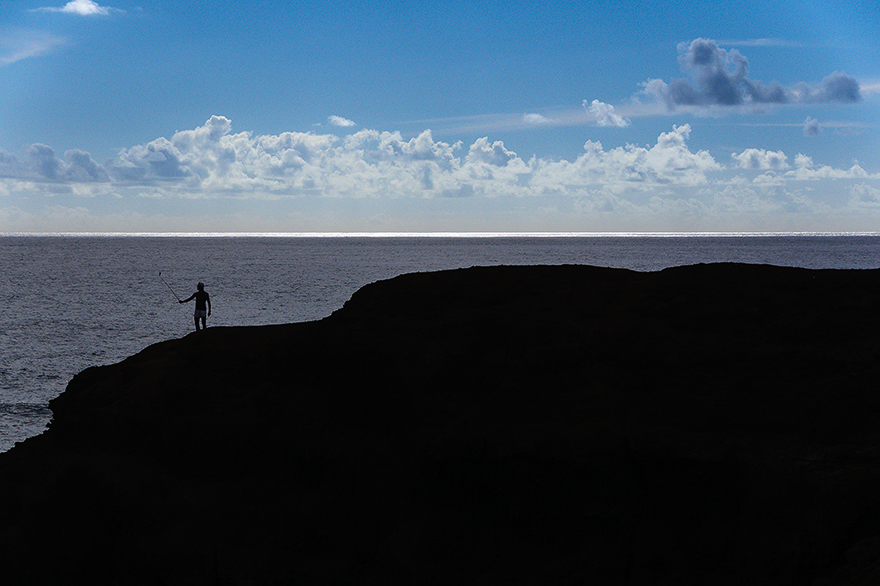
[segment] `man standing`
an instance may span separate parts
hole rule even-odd
[[[199,320],[201,319],[202,328],[206,330],[206,317],[211,315],[211,303],[209,294],[204,289],[204,284],[200,281],[197,286],[197,291],[187,299],[179,301],[180,304],[185,303],[195,299],[194,323],[196,331],[200,331]]]

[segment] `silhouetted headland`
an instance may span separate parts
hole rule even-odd
[[[86,369],[50,404],[55,416],[49,430],[0,456],[0,576],[4,584],[669,584],[831,585],[880,583],[880,333],[878,329],[879,271],[815,270],[717,263],[646,273],[581,266],[492,267],[405,275],[361,288],[342,309],[322,321],[278,326],[214,328],[157,344],[115,365]]]

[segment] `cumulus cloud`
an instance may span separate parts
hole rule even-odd
[[[625,127],[630,126],[630,121],[623,117],[615,113],[614,106],[599,101],[595,99],[588,105],[587,99],[583,101],[583,107],[591,113],[596,119],[598,126]]]
[[[880,188],[878,188],[863,183],[853,186],[851,192],[854,200],[858,202],[867,203],[871,204],[875,206],[880,206]]]
[[[124,12],[123,10],[115,8],[101,6],[92,0],[72,0],[62,7],[43,7],[36,10],[47,12],[54,12],[74,14],[83,16],[108,15],[112,12]]]
[[[811,103],[841,102],[846,103],[856,102],[862,99],[858,80],[842,72],[835,72],[824,78],[820,87],[815,90],[803,84],[797,88],[796,95],[800,101]]]
[[[732,157],[737,163],[739,167],[746,169],[769,169],[776,170],[789,168],[787,161],[787,156],[781,151],[774,152],[755,148],[749,148],[738,154],[733,154]]]
[[[328,117],[328,122],[332,125],[338,127],[351,127],[357,124],[353,121],[336,115],[332,115]]]
[[[866,179],[880,179],[880,174],[870,174],[859,165],[854,165],[847,169],[834,168],[826,165],[820,166],[813,166],[811,160],[809,165],[805,164],[798,166],[793,170],[787,172],[785,176],[790,179],[804,181],[829,180]]]
[[[699,38],[689,43],[679,43],[679,64],[689,78],[673,79],[668,83],[656,78],[643,83],[643,93],[663,103],[671,110],[681,107],[731,107],[766,104],[815,103],[852,103],[862,100],[858,80],[842,72],[835,72],[825,77],[817,87],[801,82],[789,88],[776,82],[765,83],[749,77],[749,60],[736,49],[728,51],[719,47],[715,40]]]
[[[790,181],[842,180],[865,179],[875,180],[880,179],[880,173],[869,173],[857,163],[846,169],[836,168],[826,165],[816,165],[811,157],[798,153],[794,158],[794,168],[789,164],[787,155],[781,151],[772,151],[756,148],[747,148],[743,152],[731,154],[736,168],[750,170],[765,171],[764,175],[758,177],[753,181],[764,182],[771,181],[777,184],[783,184]]]
[[[124,150],[106,165],[109,173],[120,181],[176,186],[180,189],[241,193],[339,195],[350,196],[432,194],[442,193],[448,183],[448,173],[455,165],[454,146],[434,139],[428,130],[406,141],[397,133],[362,130],[341,139],[335,135],[292,132],[254,137],[249,133],[231,133],[231,121],[221,116],[213,116],[203,127],[176,133],[169,139],[162,138]]]
[[[110,180],[105,168],[93,160],[90,154],[84,151],[75,149],[66,151],[63,158],[58,157],[53,148],[43,144],[33,144],[20,156],[0,151],[0,178],[14,179],[46,183],[77,182],[105,182]]]
[[[729,214],[737,210],[804,210],[815,202],[814,193],[846,193],[854,181],[867,187],[858,188],[862,208],[880,185],[880,174],[869,174],[857,164],[846,170],[815,164],[811,158],[799,153],[790,161],[784,152],[751,147],[733,154],[725,165],[706,151],[690,148],[691,127],[686,124],[660,134],[654,144],[606,147],[598,141],[586,141],[582,152],[572,160],[525,159],[501,142],[484,136],[467,145],[435,139],[430,129],[405,138],[401,133],[364,129],[344,135],[296,131],[265,135],[234,131],[230,119],[214,115],[202,125],[121,150],[114,158],[100,165],[86,151],[69,150],[60,156],[48,145],[34,144],[17,154],[0,151],[0,198],[33,202],[35,193],[54,197],[55,202],[76,207],[84,197],[104,196],[101,201],[189,200],[215,198],[274,201],[297,198],[296,209],[346,205],[341,199],[374,198],[370,209],[452,209],[439,202],[421,204],[415,201],[448,198],[481,199],[460,209],[493,205],[502,210],[512,205],[518,209],[570,209],[575,214],[643,218],[700,217],[712,213]],[[472,222],[477,217],[462,211],[463,222]],[[516,198],[513,204],[497,203],[500,198]],[[569,217],[567,226],[577,227],[576,221]]]
[[[813,166],[813,161],[811,157],[799,153],[795,157],[795,167],[809,167]]]
[[[691,128],[685,124],[659,136],[656,144],[649,148],[630,145],[606,151],[599,142],[587,141],[584,153],[573,162],[563,161],[553,162],[537,159],[525,161],[501,142],[480,137],[459,156],[460,145],[435,140],[429,129],[407,140],[398,133],[365,129],[342,138],[329,134],[287,132],[280,135],[253,136],[248,133],[232,133],[230,120],[214,115],[204,126],[126,149],[105,167],[115,181],[152,185],[159,189],[247,193],[343,196],[402,196],[523,195],[568,192],[575,186],[614,184],[637,185],[697,185],[707,183],[707,173],[723,168],[705,151],[692,152],[686,144]]]
[[[466,161],[477,162],[498,166],[504,166],[517,159],[516,153],[505,148],[503,141],[496,141],[490,144],[487,137],[482,137],[470,146]]]
[[[632,145],[605,150],[599,141],[587,141],[584,146],[584,153],[572,162],[565,161],[551,162],[540,160],[536,161],[532,185],[539,190],[560,193],[569,191],[577,186],[606,185],[631,188],[635,186],[654,187],[661,185],[695,186],[707,183],[707,173],[718,170],[722,168],[707,151],[691,152],[686,143],[692,128],[686,124],[659,136],[655,145],[649,148]]]

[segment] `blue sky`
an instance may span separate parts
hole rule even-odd
[[[880,4],[854,1],[706,2],[299,2],[74,1],[24,0],[0,5],[0,232],[577,232],[880,231]]]

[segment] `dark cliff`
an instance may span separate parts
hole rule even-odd
[[[364,287],[336,314],[320,322],[264,327],[216,328],[152,346],[119,364],[83,371],[51,405],[55,415],[49,431],[0,456],[0,577],[4,584],[710,584],[880,584],[880,343],[877,332],[880,271],[816,271],[765,266],[701,265],[648,273],[577,266],[481,268],[404,276]]]

